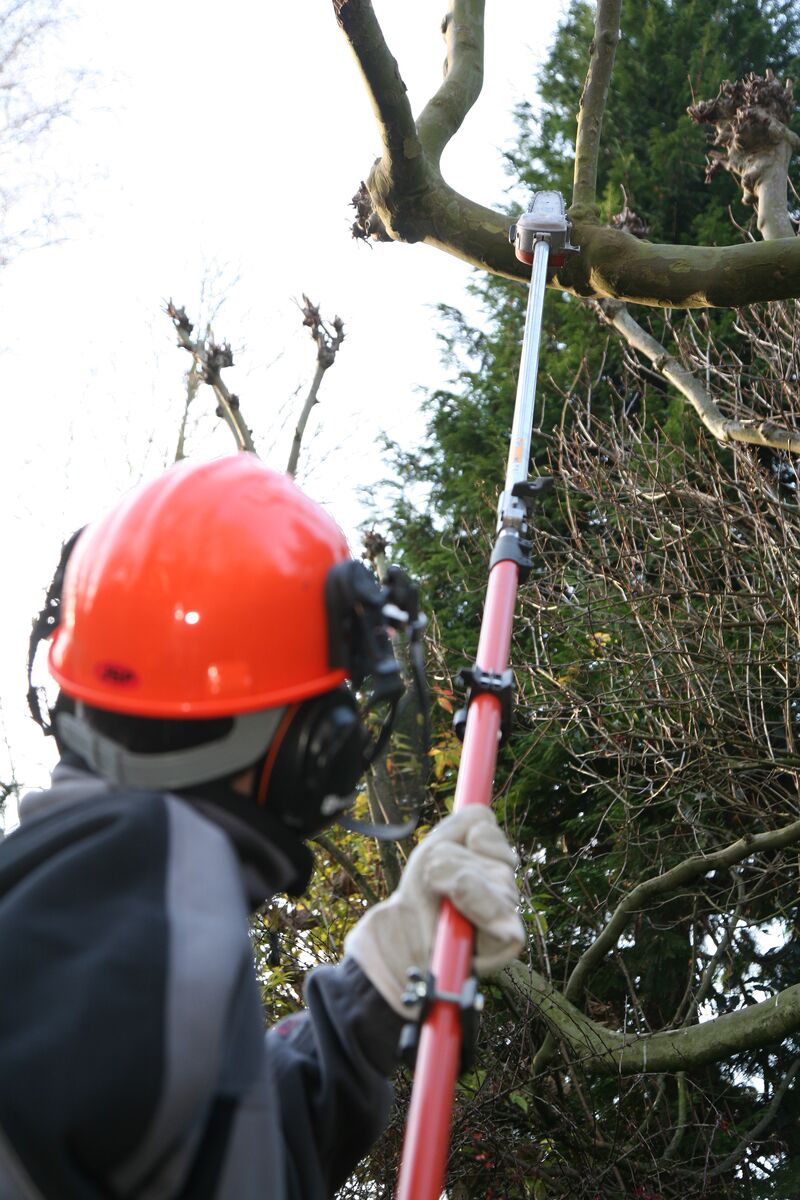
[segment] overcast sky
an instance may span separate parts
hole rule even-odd
[[[79,68],[88,73],[70,121],[61,125],[43,160],[30,164],[62,216],[54,244],[19,257],[0,274],[3,308],[0,347],[5,416],[0,458],[4,488],[0,524],[7,568],[0,654],[1,781],[12,774],[29,787],[45,782],[53,757],[25,712],[24,662],[31,617],[39,608],[64,536],[112,504],[132,484],[161,470],[174,456],[188,356],[177,348],[162,302],[171,297],[196,317],[205,288],[207,304],[223,301],[213,332],[234,346],[237,364],[227,375],[267,462],[285,467],[294,417],[314,367],[314,350],[295,303],[303,292],[345,321],[347,336],[312,419],[300,474],[306,490],[325,503],[352,537],[362,516],[356,489],[382,476],[376,440],[383,429],[410,444],[420,426],[416,396],[441,382],[433,307],[440,300],[463,308],[470,268],[428,247],[368,246],[351,240],[349,201],[379,149],[374,120],[354,62],[335,24],[330,0],[297,0],[281,5],[229,0],[224,7],[201,0],[143,0],[134,6],[75,0],[72,20],[41,66],[48,75]],[[485,91],[443,161],[444,175],[455,187],[489,206],[502,202],[507,185],[500,153],[513,136],[512,106],[523,97],[535,101],[533,79],[562,9],[560,1],[488,0]],[[376,0],[375,7],[417,113],[442,78],[441,0]],[[229,433],[217,426],[210,391],[195,402],[198,425],[188,452],[206,456],[234,449]]]

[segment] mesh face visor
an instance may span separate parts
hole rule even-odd
[[[341,826],[385,841],[409,836],[418,822],[426,791],[429,760],[429,705],[425,676],[422,637],[426,621],[419,611],[417,589],[399,568],[389,567],[384,585],[380,587],[363,564],[351,561],[337,565],[330,571],[326,592],[329,620],[331,664],[347,670],[355,690],[368,739],[364,755],[365,777],[353,800],[357,815],[343,814],[338,819]]]
[[[70,536],[62,545],[58,565],[48,588],[44,604],[39,614],[34,618],[29,643],[27,662],[27,678],[28,682],[27,703],[32,717],[46,735],[50,735],[54,732],[50,713],[44,688],[35,686],[33,682],[33,675],[38,648],[43,641],[47,641],[61,620],[61,602],[65,570],[70,556],[79,537],[85,527],[81,527]]]

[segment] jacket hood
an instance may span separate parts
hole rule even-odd
[[[225,832],[233,844],[241,865],[243,882],[250,907],[255,910],[278,891],[300,896],[307,886],[313,869],[313,856],[307,846],[291,832],[249,800],[228,791],[223,795],[197,798],[184,794],[176,798],[192,807]],[[50,788],[30,790],[19,801],[20,825],[23,829],[51,814],[106,797],[130,795],[134,804],[137,793],[101,778],[93,773],[76,756],[65,756],[56,766],[52,774]]]

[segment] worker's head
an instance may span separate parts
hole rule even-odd
[[[83,530],[68,558],[59,615],[49,654],[50,671],[71,704],[55,717],[58,740],[109,781],[134,788],[195,792],[232,785],[301,836],[313,834],[349,805],[366,760],[367,735],[346,680],[385,674],[384,695],[400,686],[383,625],[381,593],[364,566],[350,559],[345,538],[333,520],[285,476],[270,470],[249,453],[197,464],[180,463],[123,499],[107,516]]]

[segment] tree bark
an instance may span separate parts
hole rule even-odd
[[[775,1043],[800,1029],[800,984],[785,989],[767,1000],[699,1024],[642,1036],[630,1036],[615,1032],[593,1021],[572,1004],[540,974],[521,963],[514,963],[498,977],[501,986],[518,1006],[521,996],[536,1008],[554,1039],[566,1045],[572,1056],[587,1073],[599,1075],[624,1075],[683,1071],[726,1059],[742,1051]]]

